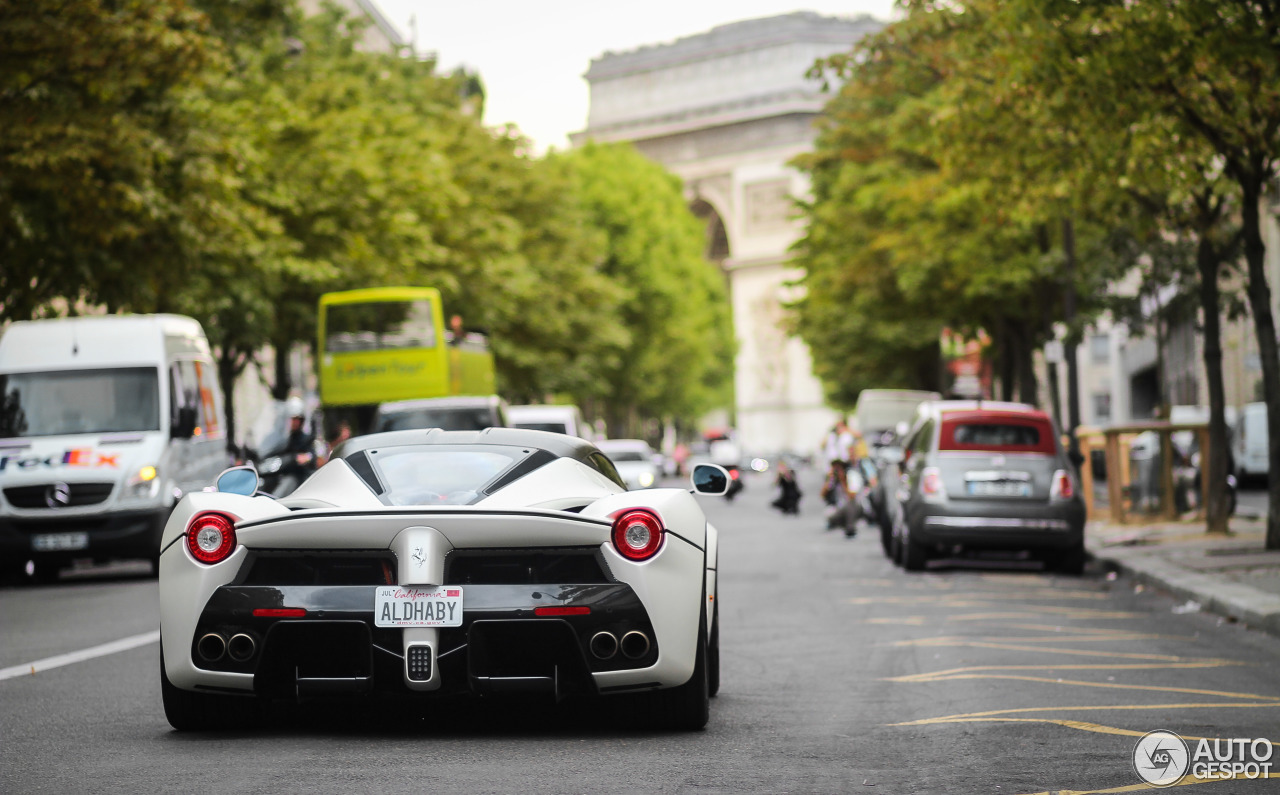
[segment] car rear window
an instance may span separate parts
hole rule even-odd
[[[939,441],[939,451],[968,451],[1019,452],[1053,454],[1055,448],[1052,430],[1048,423],[1034,418],[963,418],[943,421]]]

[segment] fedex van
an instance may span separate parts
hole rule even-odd
[[[15,322],[0,335],[0,565],[10,574],[33,564],[36,579],[54,580],[62,566],[79,559],[102,561],[125,558],[159,559],[161,531],[172,509],[184,493],[208,486],[231,462],[216,366],[201,325],[192,318],[174,315],[113,315]]]

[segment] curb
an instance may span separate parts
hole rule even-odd
[[[1280,637],[1280,595],[1269,593],[1251,586],[1230,582],[1205,574],[1186,570],[1156,556],[1090,548],[1089,555],[1109,567],[1131,576],[1135,581],[1167,591],[1179,599],[1198,602],[1201,610],[1237,621],[1247,626]]]

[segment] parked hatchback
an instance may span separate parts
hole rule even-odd
[[[1078,574],[1083,570],[1085,508],[1077,478],[1051,418],[1044,412],[1023,404],[964,401],[940,401],[924,404],[905,444],[902,480],[898,495],[902,507],[892,541],[895,560],[909,570],[921,570],[930,557],[994,550],[1031,552],[1043,559],[1047,568]]]

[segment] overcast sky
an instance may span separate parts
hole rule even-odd
[[[567,135],[585,128],[588,105],[588,86],[583,76],[593,59],[608,51],[619,52],[702,33],[720,24],[805,10],[835,16],[871,15],[886,22],[894,18],[893,0],[847,0],[843,2],[780,0],[642,0],[635,2],[601,0],[373,0],[408,39],[415,15],[417,51],[435,51],[442,72],[463,64],[480,73],[486,87],[486,125],[513,124],[534,141],[537,152],[568,147]]]

